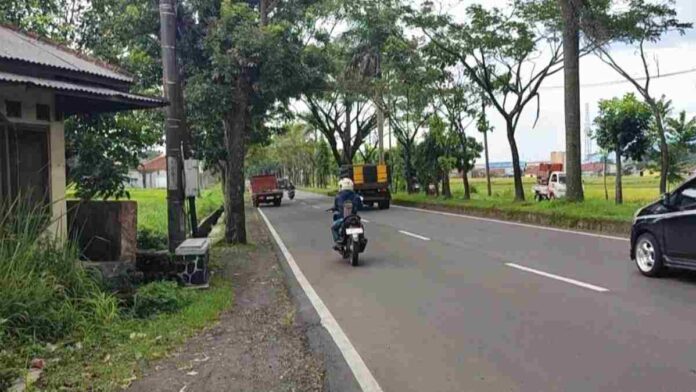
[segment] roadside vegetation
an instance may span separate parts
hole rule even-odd
[[[92,271],[83,267],[79,260],[77,248],[70,242],[52,240],[43,231],[46,221],[45,211],[18,204],[0,208],[0,330],[0,390],[6,390],[16,379],[27,377],[30,366],[43,367],[43,374],[36,385],[47,390],[89,390],[102,391],[115,390],[127,385],[149,360],[161,357],[199,329],[211,323],[221,311],[230,306],[232,299],[230,285],[221,281],[214,281],[211,289],[206,291],[189,291],[172,282],[155,282],[143,285],[136,284],[128,290],[114,291]],[[148,222],[154,226],[166,224],[155,222],[157,215],[149,215]]]
[[[137,201],[138,205],[138,247],[141,249],[167,249],[167,216],[166,189],[129,189],[131,200]],[[223,205],[222,191],[218,184],[208,189],[201,191],[200,196],[196,200],[196,208],[199,221],[219,208]]]
[[[482,178],[474,178],[469,180],[471,187],[471,199],[464,200],[464,189],[461,178],[451,177],[451,197],[427,195],[423,192],[409,194],[403,190],[392,194],[394,202],[408,205],[460,207],[501,212],[522,212],[548,215],[552,215],[560,222],[566,223],[573,220],[595,220],[623,222],[630,222],[637,209],[659,197],[659,176],[632,176],[623,178],[624,203],[618,206],[613,202],[615,177],[607,177],[607,200],[605,196],[604,181],[602,177],[585,177],[583,181],[586,201],[582,203],[569,202],[563,200],[514,202],[511,197],[514,193],[514,183],[512,178],[491,178],[492,196],[486,196],[486,180]],[[335,192],[335,185],[327,188],[307,187],[301,189],[317,193],[330,194]],[[522,182],[527,189],[536,183],[534,178],[525,177]]]

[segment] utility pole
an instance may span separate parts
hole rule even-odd
[[[182,172],[182,136],[183,128],[181,99],[182,95],[180,91],[179,76],[176,57],[176,0],[159,0],[160,26],[163,72],[163,88],[165,96],[169,103],[166,112],[165,126],[166,130],[167,193],[168,217],[168,240],[170,253],[174,251],[186,238],[184,206],[184,194]]]

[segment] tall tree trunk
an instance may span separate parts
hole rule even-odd
[[[413,175],[413,171],[411,163],[411,146],[407,144],[404,148],[403,159],[404,157],[404,168],[406,180],[407,192],[410,194],[414,192]]]
[[[608,154],[605,154],[603,158],[604,163],[603,164],[603,178],[604,182],[605,200],[609,200],[608,188],[607,183],[607,172]]]
[[[623,204],[622,183],[622,160],[620,148],[616,148],[616,166],[617,172],[616,176],[615,193],[615,204]]]
[[[444,172],[442,176],[442,193],[445,198],[451,198],[450,178],[449,173],[450,172]]]
[[[584,197],[582,185],[581,148],[581,127],[579,65],[579,14],[581,10],[581,0],[559,0],[564,24],[563,35],[565,112],[566,157],[567,191],[566,197],[570,201],[582,201]]]
[[[668,145],[665,133],[662,115],[661,111],[658,109],[655,110],[656,124],[660,141],[661,170],[660,176],[660,180],[659,189],[661,195],[667,192],[667,183],[669,171],[670,158]]]
[[[343,137],[342,142],[343,146],[343,157],[342,155],[343,164],[352,164],[351,127],[351,120],[352,102],[346,100],[345,107],[345,123],[343,133]]]
[[[492,195],[492,190],[490,174],[489,153],[487,136],[488,132],[488,131],[484,132],[483,131],[484,138],[485,160],[485,172],[487,184],[487,194],[490,198]]]
[[[513,126],[511,120],[507,120],[507,135],[509,143],[511,150],[513,169],[514,184],[515,196],[515,201],[524,201],[525,199],[523,184],[522,179],[522,172],[520,167],[520,163],[519,154],[515,138]]]
[[[470,186],[468,178],[468,168],[464,167],[462,171],[462,177],[464,189],[464,199],[466,200],[470,200],[471,198],[471,193]]]
[[[225,142],[229,158],[226,164],[225,198],[226,224],[225,239],[227,243],[246,243],[244,192],[245,183],[244,178],[245,138],[250,119],[248,98],[250,90],[248,80],[244,73],[237,78],[234,95],[235,99],[231,109],[224,121],[225,129]]]

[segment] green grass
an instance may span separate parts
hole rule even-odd
[[[166,189],[135,189],[130,191],[131,199],[138,202],[138,230],[147,230],[160,235],[166,235],[167,231],[167,214]],[[218,185],[201,192],[201,196],[196,199],[196,205],[197,215],[200,220],[220,207],[223,203],[223,198],[220,186]]]
[[[5,390],[18,377],[25,375],[31,359],[44,358],[46,366],[37,388],[42,390],[109,391],[121,389],[152,360],[162,357],[195,332],[208,325],[232,304],[232,291],[229,283],[215,279],[210,290],[191,291],[169,284],[168,290],[148,285],[138,289],[133,297],[112,293],[79,262],[78,249],[67,241],[54,241],[43,236],[46,212],[18,205],[11,208],[0,205],[0,390]],[[138,191],[135,196],[146,199],[154,209],[165,203],[157,195],[158,191]],[[215,191],[211,190],[200,204],[203,211],[218,208]],[[154,318],[144,319],[139,317],[150,315]]]
[[[119,320],[106,328],[91,330],[77,340],[63,342],[53,353],[47,352],[42,353],[49,363],[45,376],[41,381],[40,388],[47,390],[59,390],[67,386],[67,390],[94,391],[108,391],[119,390],[127,386],[140,374],[150,361],[162,358],[199,330],[209,325],[218,318],[221,311],[230,307],[233,301],[231,286],[220,279],[213,281],[212,289],[192,292],[189,305],[175,313],[164,313],[147,320],[131,318]],[[76,348],[79,341],[81,348]]]

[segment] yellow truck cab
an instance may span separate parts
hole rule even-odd
[[[369,206],[373,206],[376,202],[380,209],[389,209],[391,200],[390,187],[391,178],[389,167],[385,164],[355,164],[351,165],[345,165],[341,166],[340,177],[343,178],[347,177],[353,181],[355,192],[363,198],[363,203]]]

